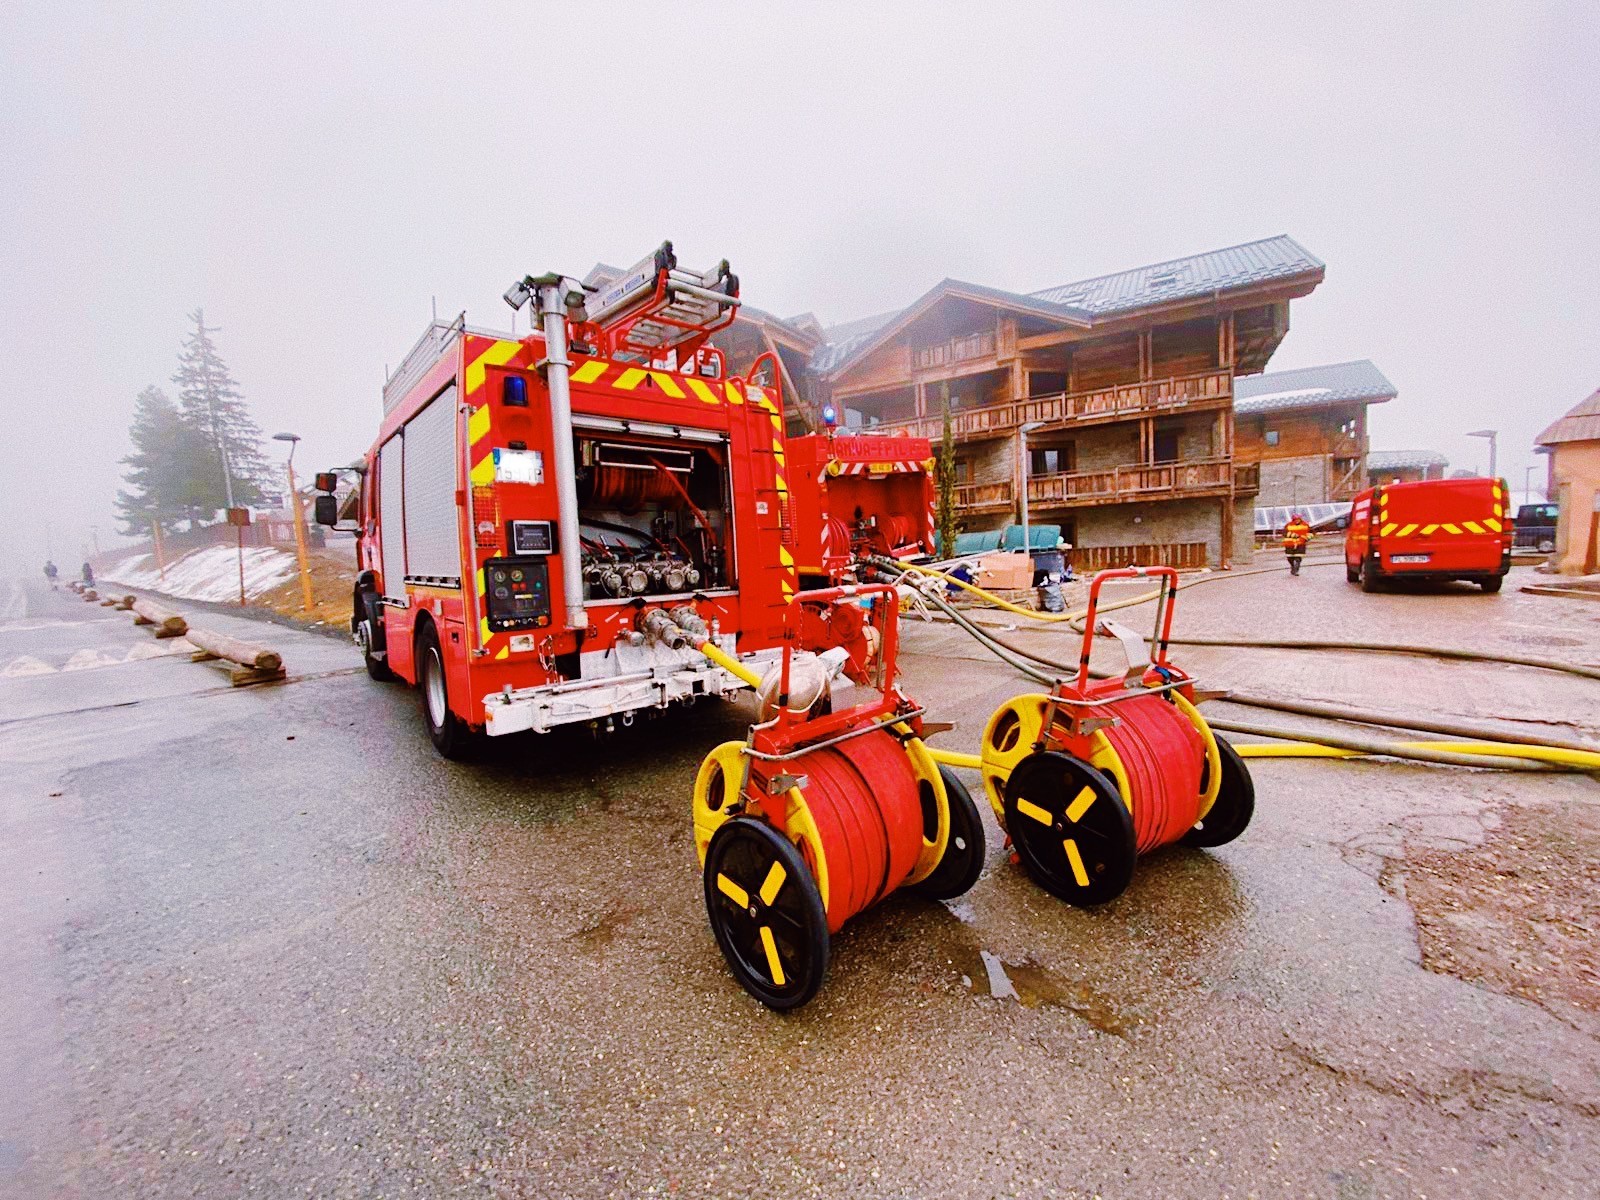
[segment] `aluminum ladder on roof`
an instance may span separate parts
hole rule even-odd
[[[608,284],[602,285],[584,301],[586,319],[605,333],[611,357],[654,360],[692,342],[696,350],[710,333],[730,323],[740,302],[738,281],[725,259],[705,273],[679,268],[670,240]]]

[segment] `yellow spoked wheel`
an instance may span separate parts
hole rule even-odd
[[[746,776],[745,742],[729,741],[716,746],[702,762],[694,784],[692,804],[695,844],[700,865],[704,865],[709,844],[717,829],[738,810]]]
[[[922,741],[913,737],[903,744],[917,781],[923,819],[922,849],[916,865],[903,886],[914,886],[924,881],[940,864],[948,851],[951,822],[950,804],[943,775]]]
[[[982,764],[980,771],[986,796],[1002,826],[1006,828],[1005,793],[1006,782],[1014,768],[1034,750],[1043,737],[1050,700],[1045,694],[1031,693],[1014,697],[1001,705],[991,716],[984,730],[980,750]]]
[[[966,787],[951,769],[941,764],[939,770],[947,799],[949,828],[946,851],[931,872],[910,888],[918,894],[933,899],[944,900],[965,894],[976,882],[984,868],[986,843],[981,814]]]
[[[736,816],[721,822],[708,843],[703,870],[704,895],[709,922],[726,962],[741,986],[764,1005],[782,1012],[810,1001],[822,984],[830,954],[830,942],[823,900],[797,847],[767,822],[748,816]]]
[[[1174,691],[1170,695],[1173,702],[1202,736],[1206,749],[1206,767],[1202,779],[1201,800],[1196,821],[1203,822],[1216,801],[1222,780],[1222,767],[1218,741],[1208,723],[1193,704]]]

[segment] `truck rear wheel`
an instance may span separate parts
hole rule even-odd
[[[431,741],[442,757],[453,760],[466,757],[475,739],[469,727],[450,710],[447,678],[437,631],[430,622],[420,633],[417,647],[418,679],[423,717]]]
[[[1369,561],[1364,560],[1360,569],[1360,583],[1363,593],[1373,593],[1380,590],[1380,579]]]
[[[1491,577],[1485,578],[1479,581],[1484,592],[1490,594],[1497,593],[1501,590],[1504,578],[1503,576],[1497,575]]]

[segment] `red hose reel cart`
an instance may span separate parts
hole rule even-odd
[[[1175,842],[1204,847],[1219,846],[1241,835],[1254,813],[1254,787],[1243,761],[1227,742],[1214,734],[1195,706],[1194,681],[1167,659],[1178,576],[1170,566],[1102,571],[1092,581],[1077,676],[1057,684],[1052,693],[1020,695],[1002,705],[990,718],[982,738],[981,769],[986,793],[1025,870],[1042,887],[1071,904],[1092,905],[1112,900],[1128,886],[1137,856]],[[1107,580],[1147,577],[1160,581],[1153,639],[1096,615],[1100,591]],[[1122,676],[1091,680],[1088,664],[1096,635],[1116,637],[1126,653],[1127,666]]]
[[[747,741],[723,743],[705,758],[694,785],[693,818],[708,917],[720,949],[739,984],[765,1005],[780,1010],[795,1008],[815,996],[827,968],[831,938],[847,921],[901,887],[941,900],[970,889],[983,867],[984,837],[979,810],[954,775],[934,762],[923,742],[922,710],[898,689],[896,673],[898,598],[892,585],[876,584],[799,593],[788,610],[783,656],[760,690],[775,712],[751,729]],[[858,627],[852,610],[865,611],[875,636],[871,662],[863,661],[860,641],[845,671],[873,698],[843,710],[828,711],[825,660],[805,652],[806,629]]]

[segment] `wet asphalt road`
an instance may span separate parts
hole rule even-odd
[[[739,707],[678,712],[596,745],[582,734],[496,744],[473,766],[438,761],[421,730],[412,692],[368,681],[347,644],[220,615],[206,623],[280,645],[295,679],[282,687],[229,690],[216,670],[165,654],[122,613],[0,585],[0,1196],[364,1196],[1367,1197],[1594,1196],[1600,1171],[1600,1025],[1422,969],[1411,911],[1377,876],[1407,844],[1474,845],[1506,802],[1600,804],[1596,782],[1369,763],[1256,762],[1257,819],[1241,840],[1216,852],[1163,851],[1143,861],[1127,894],[1092,913],[1063,907],[1007,863],[992,823],[989,870],[953,907],[895,898],[846,928],[821,997],[801,1013],[777,1018],[743,995],[724,968],[705,921],[686,808],[692,775],[705,749],[742,731]],[[1366,597],[1323,568],[1215,583],[1183,593],[1179,631],[1428,640],[1600,661],[1600,604],[1462,589]],[[1440,713],[1600,726],[1599,684],[1546,672],[1405,659],[1206,649],[1179,658],[1212,683]],[[909,690],[959,729],[938,742],[968,750],[996,702],[1027,687],[944,626],[908,632]],[[1070,649],[1065,634],[1017,632],[1041,647]]]

